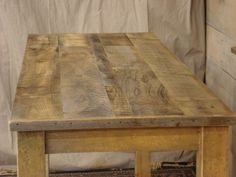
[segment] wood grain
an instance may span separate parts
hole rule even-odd
[[[101,77],[97,68],[97,66],[94,62],[90,47],[88,45],[88,41],[84,35],[63,35],[60,39],[60,44],[59,51],[60,55],[61,81],[60,85],[61,87],[61,100],[63,107],[64,118],[87,117],[95,117],[112,116],[111,106],[106,93]]]
[[[13,117],[18,119],[19,118],[24,117],[24,119],[50,119],[57,118],[61,117],[62,113],[62,107],[60,97],[60,69],[58,66],[58,61],[59,57],[58,50],[58,37],[54,35],[47,36],[43,35],[30,35],[27,44],[24,61],[23,62],[22,69],[17,89],[13,110]]]
[[[236,45],[236,39],[234,40],[227,34],[225,34],[214,28],[209,25],[207,27],[207,37],[208,35],[207,46],[208,51],[207,54],[207,59],[208,57],[207,63],[208,64],[208,62],[213,62],[219,66],[227,74],[231,77],[235,79],[236,77],[236,69],[235,71],[236,63],[236,56],[231,52],[231,48]],[[208,65],[207,66],[206,70],[208,67]]]
[[[60,153],[83,152],[133,152],[145,150],[146,151],[156,151],[175,150],[179,150],[183,149],[188,150],[197,150],[198,146],[199,128],[160,128],[158,129],[115,129],[99,130],[95,130],[61,131],[50,131],[46,133],[46,152],[51,154],[52,153]]]
[[[141,151],[137,151],[135,157],[135,177],[151,177],[151,169],[150,154],[149,152]]]
[[[236,118],[215,95],[208,90],[205,85],[194,76],[191,73],[184,64],[179,61],[152,33],[121,33],[81,34],[72,33],[68,34],[48,35],[33,35],[29,36],[25,57],[19,82],[10,126],[12,130],[55,130],[101,128],[167,127],[184,126],[216,126],[229,125],[235,122]]]
[[[48,166],[45,154],[45,141],[44,132],[26,132],[28,133],[23,132],[19,132],[17,138],[18,136],[17,144],[18,144],[17,165],[17,172],[18,172],[17,176],[20,177],[46,177],[48,176],[47,172],[48,172],[46,167]]]
[[[227,127],[216,127],[218,128],[212,127],[214,128],[202,128],[201,132],[199,148],[198,160],[198,164],[197,177],[229,177],[229,128]]]
[[[148,64],[138,58],[134,55],[133,48],[130,48],[131,43],[127,41],[127,37],[123,35],[114,34],[110,35],[105,34],[101,34],[95,41],[96,36],[93,35],[94,49],[94,53],[97,59],[98,65],[102,75],[107,75],[105,79],[112,78],[112,82],[108,83],[105,83],[109,98],[113,106],[116,111],[117,115],[131,114],[136,115],[152,115],[175,114],[183,114],[171,101],[165,88],[160,82],[153,71],[151,69]],[[102,45],[104,38],[107,40],[108,37],[110,42],[106,42],[105,50]],[[121,47],[113,47],[113,45],[120,45],[120,44],[124,45]],[[120,114],[117,110],[121,110]],[[117,99],[118,96],[122,99]],[[106,45],[110,45],[109,48]],[[106,67],[106,70],[102,69]]]
[[[213,0],[208,0],[206,1],[207,13],[207,24],[216,29],[224,34],[228,34],[226,35],[235,41],[236,41],[236,23],[234,23],[235,19],[235,14],[236,2],[233,0],[217,1],[217,2]]]

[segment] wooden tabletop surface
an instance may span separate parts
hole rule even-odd
[[[19,80],[10,125],[11,130],[18,131],[55,130],[111,128],[168,127],[174,127],[219,126],[230,125],[236,122],[236,116],[189,71],[186,66],[173,55],[160,41],[153,33],[118,33],[116,34],[69,34],[47,35],[30,35],[28,39],[25,55]]]

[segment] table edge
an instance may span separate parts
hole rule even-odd
[[[40,131],[63,130],[75,130],[98,129],[108,129],[119,128],[117,129],[126,128],[154,128],[177,127],[194,127],[217,126],[230,126],[236,124],[236,114],[231,114],[229,115],[210,115],[188,116],[184,115],[180,116],[174,115],[154,116],[142,117],[126,117],[122,116],[118,117],[87,118],[79,119],[51,119],[25,120],[19,119],[9,120],[10,131]]]

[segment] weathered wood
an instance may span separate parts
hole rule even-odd
[[[18,143],[19,151],[18,155],[19,177],[37,176],[44,177],[48,172],[45,154],[55,153],[121,151],[136,152],[136,176],[145,177],[150,177],[150,165],[149,152],[154,151],[180,150],[185,149],[198,151],[198,176],[210,177],[215,176],[215,167],[220,177],[227,177],[226,169],[227,165],[228,136],[227,132],[228,128],[221,126],[228,126],[236,123],[236,116],[187,69],[152,33],[120,34],[72,34],[50,35],[33,35],[29,37],[21,74],[17,90],[12,119],[10,125],[11,130],[22,131],[18,133]],[[46,130],[46,138],[43,136]]]
[[[236,65],[236,56],[232,53],[231,52],[231,48],[236,45],[236,39],[234,40],[226,34],[225,34],[214,28],[209,25],[207,27],[207,52],[207,68],[205,69],[208,69],[209,65],[213,62],[219,66],[224,72],[235,79],[236,79],[236,69],[235,71]]]
[[[207,24],[221,32],[225,34],[227,34],[227,36],[236,41],[236,30],[235,15],[236,1],[234,0],[217,1],[213,0],[207,0],[206,3],[207,11],[206,16],[207,14]]]
[[[197,158],[198,158],[197,162],[197,177],[229,177],[229,140],[230,142],[229,135],[229,129],[228,127],[206,128],[205,127],[201,129],[201,133],[199,146],[199,150]]]
[[[72,130],[79,129],[83,130],[87,129],[98,129],[115,128],[127,128],[162,127],[188,127],[213,126],[229,126],[236,123],[234,119],[236,115],[214,115],[214,114],[206,116],[202,114],[198,116],[181,116],[183,117],[169,115],[167,116],[146,116],[145,119],[141,116],[136,116],[135,118],[131,116],[117,117],[103,117],[74,119],[54,120],[53,119],[47,120],[35,120],[31,121],[31,120],[27,121],[23,120],[23,121],[19,120],[11,121],[10,127],[12,130],[25,131],[30,131],[35,130],[33,131],[54,130]],[[189,114],[193,114],[191,111]],[[191,110],[194,111],[194,109]]]
[[[68,34],[59,38],[60,40],[60,46],[59,50],[60,56],[60,65],[61,71],[60,76],[61,78],[60,82],[61,92],[61,100],[63,107],[64,118],[89,117],[95,117],[112,116],[113,114],[109,100],[96,65],[94,62],[92,53],[89,45],[83,46],[88,43],[88,42],[84,35],[80,35],[73,38],[74,35],[68,37]],[[65,40],[67,42],[65,45]]]
[[[145,151],[154,151],[177,150],[185,149],[188,150],[198,150],[199,128],[160,128],[158,129],[118,129],[96,130],[92,130],[84,131],[80,130],[76,131],[50,131],[46,133],[46,152],[51,154],[54,153],[60,153],[83,152],[117,152],[124,151],[128,152]]]
[[[126,35],[127,34],[121,33],[109,33],[105,34],[99,34],[99,37],[101,41],[104,46],[128,46],[132,45],[132,44],[129,39]]]
[[[137,151],[135,157],[135,177],[151,177],[151,167],[150,156],[150,152],[142,151]]]
[[[230,76],[227,72],[219,66],[219,65],[212,61],[208,61],[207,64],[207,73],[206,82],[208,87],[220,98],[231,110],[235,110],[236,106],[236,101],[235,103],[236,96],[236,92],[234,91],[236,87],[236,80]]]
[[[12,116],[17,119],[20,119],[24,117],[25,120],[32,119],[53,119],[58,118],[62,116],[62,112],[60,96],[60,88],[59,84],[60,80],[60,69],[58,66],[58,37],[54,35],[46,36],[42,35],[30,35],[28,41],[20,77],[18,84],[17,91],[14,104],[13,112]]]
[[[18,132],[17,135],[18,140],[17,141],[18,148],[17,159],[17,172],[18,172],[17,176],[20,177],[46,177],[48,176],[48,172],[46,167],[48,166],[45,156],[45,141],[44,132]]]
[[[23,66],[17,90],[15,102],[13,108],[13,115],[10,124],[11,130],[31,131],[40,130],[57,130],[118,128],[196,126],[215,126],[230,125],[236,121],[236,116],[229,111],[222,102],[217,99],[206,87],[205,85],[193,76],[186,66],[182,63],[151,33],[129,33],[127,34],[121,33],[111,34],[71,34],[49,35],[32,35],[29,37]]]

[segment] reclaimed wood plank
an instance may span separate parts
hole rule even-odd
[[[10,120],[10,129],[20,131],[30,131],[35,130],[33,131],[52,130],[70,130],[79,129],[83,130],[94,129],[101,129],[124,128],[144,128],[150,127],[148,128],[175,127],[189,127],[212,126],[228,126],[236,124],[235,114],[231,113],[226,115],[225,114],[219,115],[220,114],[206,115],[181,115],[183,116],[175,115],[166,115],[144,116],[146,117],[140,116],[128,116],[94,117],[87,118],[61,119],[50,119],[26,120],[22,119],[14,120]]]
[[[99,68],[103,75],[109,73],[109,78],[112,78],[112,88],[109,89],[114,88],[122,95],[121,97],[123,101],[120,101],[121,104],[115,104],[115,107],[119,110],[124,110],[131,109],[133,115],[150,115],[173,114],[184,114],[171,101],[165,88],[160,82],[149,66],[148,64],[136,57],[132,48],[123,46],[122,47],[112,46],[106,47],[104,51],[104,49],[98,37],[97,39],[92,41],[96,43],[96,47],[94,53],[100,66],[102,61],[105,66],[107,70],[105,71],[100,67]],[[108,89],[110,87],[109,83],[105,85]],[[127,103],[127,106],[123,107],[123,103]],[[107,95],[111,96],[111,92]],[[101,60],[101,56],[104,58]]]
[[[87,45],[88,41],[84,36],[74,34],[73,37],[65,35],[60,38],[60,51],[61,83],[61,97],[63,108],[64,118],[85,117],[109,116],[113,115],[110,103],[99,73],[97,66],[94,62],[90,47]],[[68,44],[64,45],[64,41],[68,42]],[[72,37],[72,43],[69,42]],[[85,43],[86,43],[86,47],[83,47]]]
[[[192,99],[188,98],[186,99],[182,98],[184,99],[177,99],[173,102],[177,103],[179,108],[183,111],[185,115],[192,116],[197,115],[201,116],[200,115],[204,116],[209,115],[225,114],[227,116],[231,114],[232,114],[228,107],[227,107],[218,99]]]
[[[15,103],[13,107],[13,111],[12,118],[15,119],[23,118],[26,119],[50,119],[61,118],[62,114],[60,95],[60,69],[58,66],[58,37],[54,35],[30,35],[28,40],[27,47],[20,77],[15,98]]]
[[[211,0],[207,0],[206,2],[207,12],[209,13],[206,13],[207,17],[207,24],[215,29],[216,29],[229,37],[235,41],[236,39],[236,29],[235,16],[236,1],[232,0],[218,1]]]
[[[112,109],[114,113],[116,116],[123,115],[132,115],[132,112],[131,107],[127,98],[123,91],[122,92],[121,88],[116,81],[115,78],[111,63],[109,62],[107,58],[107,54],[105,53],[104,48],[98,35],[94,34],[88,36],[88,38],[91,44],[96,61],[95,59],[95,63],[96,62],[102,78],[103,82],[105,88],[111,104],[112,105]]]
[[[212,62],[216,64],[227,74],[231,77],[235,79],[236,79],[236,69],[235,71],[236,65],[236,57],[231,51],[232,46],[236,46],[236,40],[234,40],[226,34],[223,33],[214,28],[209,25],[207,27],[207,37],[208,35],[207,44],[207,57],[206,69],[207,71],[210,66]],[[208,75],[205,76],[208,77]]]
[[[117,152],[124,151],[129,152],[144,151],[154,151],[177,150],[184,149],[193,150],[197,150],[198,146],[199,128],[171,128],[149,129],[134,129],[127,129],[93,130],[85,131],[87,130],[69,131],[50,131],[46,133],[46,152],[51,154],[52,153],[56,153],[87,152]]]
[[[17,135],[18,140],[17,141],[18,146],[17,161],[17,172],[18,172],[17,176],[20,177],[46,177],[48,176],[47,171],[48,173],[46,166],[48,166],[45,155],[45,139],[44,132],[26,132],[28,133],[22,132],[18,132]]]
[[[172,101],[170,96],[168,92],[163,84],[159,80],[149,67],[145,62],[138,61],[127,67],[116,68],[115,75],[118,83],[122,89],[122,91],[126,94],[132,109],[134,115],[144,115],[142,116],[149,115],[182,115],[183,113]]]

